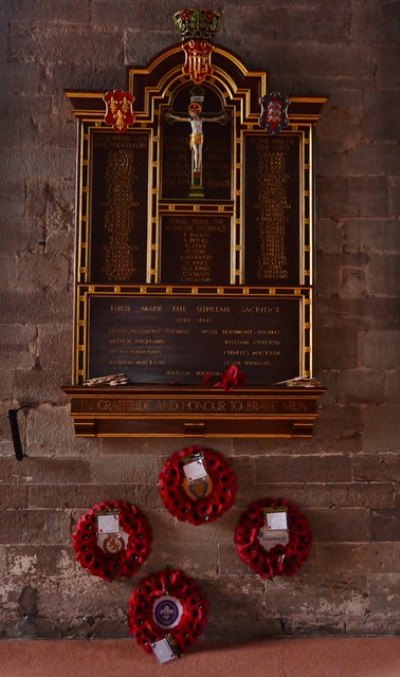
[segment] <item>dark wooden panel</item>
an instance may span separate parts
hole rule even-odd
[[[229,285],[230,281],[230,244],[231,240],[230,217],[224,216],[212,216],[184,215],[162,216],[161,277],[161,283]]]
[[[201,383],[205,371],[219,373],[232,364],[236,364],[248,374],[250,384],[269,384],[296,376],[300,373],[299,359],[300,308],[301,298],[273,298],[225,297],[203,298],[195,296],[151,297],[121,295],[115,296],[95,295],[89,298],[89,376],[94,377],[117,372],[126,372],[134,383],[165,383],[192,384]]]
[[[146,261],[148,202],[147,198],[148,184],[148,151],[149,137],[147,133],[139,132],[130,132],[122,135],[117,132],[106,132],[96,131],[92,137],[92,151],[90,277],[91,283],[113,283],[144,282],[146,278]]]
[[[289,135],[275,136],[247,135],[245,145],[246,168],[245,173],[245,284],[270,284],[293,285],[299,284],[300,210],[300,169],[299,136]]]

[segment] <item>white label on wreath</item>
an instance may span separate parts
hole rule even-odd
[[[266,514],[267,530],[288,530],[287,517],[287,511],[281,511],[279,512],[269,512]]]
[[[287,516],[287,508],[276,508],[274,509],[265,509],[264,511],[265,521],[259,532],[258,537],[259,542],[267,551],[278,545],[286,546],[289,541],[289,536]]]
[[[115,512],[101,514],[97,514],[96,518],[97,520],[97,530],[99,534],[118,533],[119,531],[119,511]]]
[[[153,652],[157,658],[160,663],[164,663],[174,659],[177,657],[175,653],[172,650],[170,645],[166,639],[162,639],[151,644]]]
[[[156,600],[153,606],[153,619],[162,629],[170,629],[176,627],[179,623],[182,616],[183,610],[181,602],[177,598],[165,595]]]
[[[184,464],[183,469],[185,475],[189,482],[192,481],[203,478],[203,477],[207,477],[207,472],[205,468],[203,459],[200,459]]]

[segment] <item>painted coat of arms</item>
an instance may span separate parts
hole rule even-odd
[[[290,99],[285,95],[278,92],[273,92],[260,98],[261,112],[258,122],[261,127],[271,134],[275,134],[289,125],[289,119],[287,113],[288,107],[290,103]]]
[[[132,109],[132,105],[135,98],[130,92],[119,89],[107,92],[104,97],[107,107],[105,118],[105,122],[114,128],[117,132],[125,132],[135,121],[135,116]]]

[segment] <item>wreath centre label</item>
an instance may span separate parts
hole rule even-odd
[[[162,628],[173,628],[178,625],[182,617],[183,609],[181,602],[177,598],[165,595],[156,600],[153,606],[153,620]]]

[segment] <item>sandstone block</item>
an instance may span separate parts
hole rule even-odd
[[[127,4],[122,6],[119,11],[118,20],[116,18],[115,6],[112,0],[94,0],[92,8],[92,21],[95,26],[124,25],[135,27],[139,30],[146,32],[154,28],[154,17],[157,16],[157,26],[158,30],[163,31],[173,28],[172,18],[172,14],[175,10],[171,3],[158,0],[154,0],[151,5],[146,6],[142,6],[135,4]]]
[[[91,459],[91,482],[104,484],[126,482],[150,484],[157,482],[162,465],[160,458],[135,455],[127,456],[118,456],[114,455],[105,457]]]
[[[63,486],[43,485],[36,485],[22,488],[29,491],[29,508],[34,509],[52,508],[57,509],[79,509],[86,511],[98,502],[112,500],[127,500],[142,509],[152,508],[157,510],[162,506],[157,485],[136,484],[126,483],[98,485],[89,485],[81,483]],[[0,497],[1,495],[1,484],[0,486]]]
[[[341,271],[341,285],[339,293],[340,297],[358,297],[366,295],[366,278],[365,269],[361,267],[356,267],[344,266]]]
[[[46,369],[34,368],[30,370],[19,370],[15,373],[13,390],[14,398],[20,402],[39,403],[45,401],[54,405],[61,405],[65,404],[67,399],[60,386],[69,380],[70,374],[69,362],[67,359],[64,368],[56,368]]]
[[[7,148],[3,154],[3,160],[0,166],[0,181],[8,181],[11,174],[18,181],[22,181],[34,179],[35,181],[40,180],[50,181],[56,176],[66,177],[72,179],[74,175],[75,161],[75,149],[65,149],[41,148],[40,153],[36,150],[30,150],[24,149],[24,154],[15,153],[15,149]]]
[[[348,3],[342,3],[337,12],[331,11],[326,4],[323,16],[314,5],[295,5],[285,11],[285,24],[287,32],[287,39],[290,44],[298,42],[303,44],[308,42],[325,46],[335,43],[349,42],[350,17]],[[268,23],[268,35],[270,39],[276,40],[282,30],[282,7],[274,7],[257,4],[249,4],[244,14],[242,10],[242,6],[230,7],[230,11],[224,17],[223,30],[229,33],[236,33],[240,25],[241,32],[250,36],[258,33],[261,25]],[[325,11],[331,16],[325,22]]]
[[[223,576],[226,574],[235,574],[242,577],[251,575],[252,571],[246,564],[241,561],[237,553],[234,543],[221,544],[218,544],[218,568],[219,574]]]
[[[372,297],[354,298],[349,299],[343,298],[324,298],[320,296],[317,301],[315,309],[316,311],[316,326],[340,329],[392,329],[399,325],[400,318],[400,310],[399,303],[397,298]]]
[[[332,509],[323,510],[307,509],[306,514],[310,521],[313,537],[315,542],[361,542],[370,540],[371,533],[370,526],[369,511],[365,509]]]
[[[318,219],[316,231],[316,244],[317,250],[326,253],[332,253],[334,254],[341,253],[343,249],[343,224],[338,220],[327,218],[322,219]]]
[[[352,27],[351,31],[352,39],[358,42],[364,42],[366,33],[368,36],[369,44],[374,46],[378,45],[398,47],[399,22],[398,9],[396,3],[377,3],[369,1],[370,2],[359,2],[354,5],[352,16]]]
[[[19,287],[21,291],[38,291],[42,289],[51,289],[55,291],[63,289],[67,286],[71,273],[71,263],[69,259],[62,254],[46,254],[38,252],[33,253],[27,252],[20,255],[17,260],[17,271]]]
[[[8,295],[17,287],[17,258],[15,253],[5,253],[7,254],[0,253],[0,272],[1,270],[0,278],[2,287],[2,291]],[[21,318],[18,318],[16,324],[21,322]]]
[[[356,403],[379,403],[383,401],[384,397],[384,388],[385,376],[383,370],[363,369],[354,369],[352,370],[345,370],[338,375],[338,401],[349,404]]]
[[[300,508],[327,508],[331,509],[364,507],[369,508],[385,508],[394,506],[393,486],[388,483],[375,482],[367,485],[360,483],[314,483],[310,484],[306,481],[292,483],[285,481],[281,483],[262,483],[262,496],[275,498],[286,497],[292,501]],[[240,492],[236,505],[245,507],[250,501],[260,498],[260,485],[247,488],[246,495],[247,500],[244,504],[241,495],[245,492]],[[252,493],[249,499],[250,490]]]
[[[188,575],[196,577],[199,573],[206,576],[211,576],[217,574],[217,547],[215,543],[204,543],[200,549],[195,543],[184,543],[179,538],[175,539],[170,538],[169,542],[160,543],[154,540],[153,547],[152,561],[149,559],[147,566],[149,573],[154,570],[155,565],[159,569],[178,566],[182,568]]]
[[[321,217],[341,219],[345,218],[366,217],[370,218],[375,217],[381,218],[388,215],[388,189],[386,176],[372,176],[362,177],[352,176],[343,178],[338,176],[335,180],[335,190],[332,192],[332,178],[320,175],[317,179],[317,191],[319,198],[318,210]]]
[[[332,327],[325,327],[317,323],[315,335],[316,363],[318,369],[346,369],[356,367],[358,358],[357,349],[357,333],[355,329],[343,329]]]
[[[9,182],[0,184],[0,198],[2,206],[2,213],[3,217],[12,218],[24,216],[25,208],[25,188],[23,184]]]
[[[42,323],[53,322],[60,323],[72,320],[72,297],[70,292],[64,295],[60,299],[60,294],[46,289],[35,293],[14,291],[12,295],[5,293],[4,291],[0,292],[0,302],[3,314],[3,322],[7,324],[19,324],[22,316],[27,324],[38,322]]]
[[[128,29],[127,34],[126,56],[128,63],[147,64],[156,54],[172,44],[176,43],[179,38],[172,25],[172,14],[176,9],[172,8],[167,20],[165,17],[165,30],[161,31],[157,30],[135,30]]]
[[[400,212],[400,178],[398,176],[389,178],[389,211],[391,215],[398,219]]]
[[[279,617],[289,617],[295,615],[301,615],[303,622],[308,621],[314,623],[317,619],[322,622],[327,619],[341,618],[349,616],[363,617],[367,612],[368,601],[365,597],[363,587],[364,583],[363,579],[356,578],[349,573],[345,580],[331,580],[327,578],[317,578],[313,580],[304,580],[301,575],[288,582],[284,581],[281,585],[268,584],[268,613],[272,610],[273,614]]]
[[[397,540],[400,528],[400,508],[386,508],[388,509],[374,510],[371,514],[371,521],[372,539],[375,541],[388,541],[392,542]]]
[[[115,28],[96,32],[83,25],[77,26],[36,22],[32,24],[26,23],[12,23],[9,32],[9,58],[13,61],[44,64],[67,61],[77,63],[108,63],[109,61],[124,64],[122,31]],[[79,42],[80,50],[75,48]]]
[[[75,437],[67,406],[53,406],[50,404],[42,404],[36,409],[30,410],[27,420],[27,449],[30,456],[39,455],[57,456],[62,455],[71,455],[71,450],[75,448]],[[85,441],[87,446],[89,441]],[[43,393],[45,389],[43,385]]]
[[[3,369],[31,369],[35,365],[35,361],[37,348],[37,330],[35,326],[18,324],[4,324],[0,326],[0,344],[1,358],[0,362]]]
[[[28,485],[41,484],[67,484],[81,482],[89,483],[89,461],[76,458],[63,459],[37,458],[26,458],[22,463],[18,463],[14,458],[3,458],[0,463],[0,482],[9,483],[11,478],[15,484],[24,484]]]
[[[400,371],[397,369],[393,369],[391,370],[387,370],[385,374],[385,396],[388,402],[400,402]]]
[[[29,488],[26,486],[16,486],[10,483],[11,484],[0,484],[0,504],[4,510],[19,509],[28,508],[28,496]],[[13,478],[9,477],[10,481]]]
[[[322,295],[332,295],[339,294],[342,296],[356,296],[363,295],[365,288],[363,272],[367,263],[367,259],[365,254],[327,254],[319,252],[317,259],[317,273],[316,278],[319,291]]]
[[[359,341],[360,359],[365,367],[385,369],[394,369],[398,366],[400,358],[400,331],[387,329],[386,331],[379,330],[363,332],[359,332]]]
[[[334,142],[325,142],[324,147],[319,150],[318,154],[324,156],[324,176],[328,175],[335,176],[331,168],[336,168],[338,175],[365,175],[365,167],[373,167],[373,171],[374,175],[397,175],[396,146],[396,142],[376,141],[368,141],[362,140],[362,141],[347,149],[335,160],[334,149]],[[329,157],[332,153],[333,157]]]
[[[354,456],[352,460],[352,471],[353,479],[357,481],[372,482],[380,481],[400,483],[400,465],[397,452],[391,453],[379,454],[380,449],[378,444],[376,447],[372,447],[371,451],[378,450],[377,452],[370,455],[364,455]]]
[[[399,277],[400,267],[398,254],[377,254],[371,256],[366,271],[366,277],[367,291],[369,295],[390,296],[400,297],[400,284]]]
[[[319,457],[311,455],[305,456],[287,456],[259,458],[255,459],[255,480],[257,484],[261,484],[275,482],[279,483],[286,482],[306,482],[310,483],[317,482],[345,482],[350,480],[350,460],[346,455],[338,454],[333,454]]]
[[[0,214],[0,227],[2,231],[2,251],[8,253],[8,256],[14,257],[16,251],[26,251],[32,249],[37,249],[42,241],[43,235],[41,224],[37,223],[30,216],[14,218],[6,218]],[[4,270],[2,274],[6,277]]]
[[[2,511],[0,523],[0,542],[6,542],[9,544],[19,543],[24,544],[61,544],[69,542],[70,534],[70,517],[67,513],[52,511],[11,510],[7,511]]]
[[[396,66],[396,62],[400,57],[400,49],[397,45],[387,46],[383,45],[376,49],[377,69],[377,84],[379,89],[400,89],[400,76],[398,68]]]
[[[64,21],[71,22],[71,18],[75,22],[79,23],[88,21],[90,16],[88,0],[59,0],[55,3],[50,0],[11,0],[9,11],[14,20],[21,20],[25,22],[29,20],[41,21]]]
[[[365,95],[365,105],[366,109],[365,126],[365,132],[367,139],[374,141],[377,140],[395,141],[399,137],[400,131],[400,124],[396,113],[396,109],[399,105],[400,101],[400,92],[391,91],[389,92],[374,90],[366,90]]]
[[[35,64],[26,64],[22,70],[18,64],[14,63],[8,63],[2,69],[3,86],[9,97],[22,94],[35,96],[39,90],[39,85],[41,77],[41,73],[39,65]],[[21,100],[20,98],[21,105],[24,105]]]
[[[390,615],[394,614],[398,618],[400,610],[400,573],[386,574],[376,574],[368,575],[368,586],[370,597],[371,612],[374,614]]]
[[[344,245],[345,251],[352,252],[379,252],[392,253],[400,251],[400,230],[396,221],[392,219],[374,219],[368,220],[350,219],[344,221]]]
[[[2,371],[2,377],[0,381],[0,398],[6,401],[12,399],[12,391],[14,372],[9,369]],[[0,450],[0,456],[2,455]]]
[[[373,85],[375,64],[373,56],[363,40],[358,44],[349,45],[345,51],[340,44],[313,44],[311,40],[304,51],[301,42],[294,42],[286,43],[283,51],[281,41],[273,40],[267,41],[259,26],[257,32],[251,36],[244,31],[232,36],[228,33],[224,33],[224,42],[236,53],[242,51],[242,58],[250,58],[254,67],[264,69],[266,64],[269,70],[279,82],[283,80],[291,94],[299,94],[304,93],[304,78],[301,74],[305,72],[310,74],[307,79],[307,91],[316,95],[322,92],[336,92],[337,87],[340,90],[356,90],[362,87]],[[339,90],[337,100],[341,99]]]
[[[317,561],[318,571],[334,580],[339,577],[345,577],[349,575],[363,576],[377,572],[398,572],[400,568],[399,561],[400,547],[399,543],[317,543],[313,549],[313,555]]]
[[[40,358],[40,364],[45,368],[53,367],[58,365],[62,367],[69,366],[72,341],[72,329],[71,325],[60,324],[56,325],[40,325],[38,328],[38,351]]]
[[[399,405],[395,404],[385,404],[378,406],[368,406],[363,411],[363,423],[364,427],[363,436],[363,450],[367,453],[398,452],[399,450],[400,419],[399,412]]]

